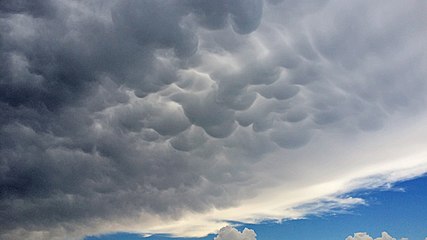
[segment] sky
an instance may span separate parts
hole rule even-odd
[[[118,0],[71,1],[67,0],[5,0],[0,5],[0,239],[70,240],[93,239],[130,239],[140,236],[155,238],[201,238],[224,240],[284,239],[289,235],[320,239],[368,240],[372,237],[378,240],[406,237],[421,239],[427,235],[423,230],[423,200],[427,169],[427,130],[424,125],[427,119],[427,54],[426,1],[406,1],[272,0],[160,0],[156,1]]]
[[[367,201],[366,205],[358,206],[344,212],[336,212],[315,216],[307,216],[306,218],[296,220],[279,222],[265,222],[261,224],[244,224],[236,227],[240,232],[245,228],[255,230],[258,240],[303,240],[307,239],[328,240],[343,240],[353,233],[362,232],[366,232],[373,237],[379,237],[383,231],[386,231],[392,236],[398,239],[405,237],[411,239],[424,239],[427,235],[427,210],[425,207],[427,204],[427,176],[426,176],[394,184],[392,188],[364,191],[360,191],[352,193],[353,196],[363,196]],[[87,237],[85,240],[115,240],[119,239],[128,240],[169,240],[168,236],[151,236],[145,238],[138,234],[121,233],[119,234],[113,234]],[[213,239],[216,235],[212,234],[199,240]]]

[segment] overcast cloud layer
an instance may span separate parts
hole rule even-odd
[[[426,123],[427,73],[427,1],[330,1],[308,0],[160,1],[80,1],[18,0],[0,1],[0,239],[78,239],[86,235],[118,231],[130,231],[148,234],[167,233],[176,236],[201,236],[218,230],[230,220],[253,223],[268,219],[281,220],[334,211],[364,203],[363,199],[352,198],[345,194],[355,189],[385,187],[393,182],[419,176],[427,171],[427,134]]]

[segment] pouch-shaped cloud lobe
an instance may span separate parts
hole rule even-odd
[[[117,231],[171,234],[177,236],[201,236],[227,225],[227,221],[256,222],[269,219],[277,220],[295,218],[359,204],[364,201],[344,195],[354,189],[379,187],[385,184],[417,176],[425,172],[427,165],[424,127],[426,96],[426,29],[424,25],[426,4],[419,1],[340,2],[333,1],[35,1],[21,1],[0,3],[0,188],[0,233],[2,239],[78,239],[85,235]]]

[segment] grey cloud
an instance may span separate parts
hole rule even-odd
[[[277,83],[272,84],[267,87],[261,88],[257,91],[264,97],[269,98],[275,97],[277,100],[285,100],[290,98],[294,96],[299,92],[299,88],[297,85],[293,85],[287,84],[283,82],[279,82],[279,83],[275,84]]]
[[[189,2],[194,9],[194,13],[200,25],[209,29],[213,29],[214,30],[223,28],[227,25],[228,19],[228,15],[227,6],[228,2],[223,0],[214,2],[208,0],[204,0],[200,1],[195,0]]]
[[[295,109],[293,110],[287,111],[285,116],[284,117],[285,120],[289,122],[298,122],[303,120],[307,117],[307,113],[301,109]]]
[[[310,130],[295,128],[297,129],[290,129],[285,127],[281,127],[280,129],[272,131],[271,134],[271,138],[275,143],[284,148],[298,148],[303,146],[310,140],[310,136],[311,136]]]
[[[81,226],[95,221],[135,216],[142,212],[178,217],[183,209],[204,210],[212,206],[227,206],[236,200],[230,194],[233,185],[213,186],[217,176],[205,173],[217,144],[197,150],[209,139],[203,131],[192,124],[203,126],[206,132],[216,137],[224,137],[232,133],[235,126],[232,111],[214,103],[214,97],[208,98],[205,104],[195,108],[192,104],[205,101],[204,98],[189,99],[187,94],[182,107],[169,99],[167,92],[151,97],[179,79],[177,72],[185,62],[198,49],[198,38],[195,31],[182,20],[195,10],[191,5],[172,2],[125,1],[116,4],[95,2],[91,3],[77,2],[17,1],[10,3],[2,1],[1,40],[1,56],[2,60],[0,94],[2,115],[1,120],[1,213],[0,223],[3,237],[12,239],[21,234],[48,231],[49,238],[55,238],[54,229],[69,226],[65,234],[70,234]],[[236,30],[255,31],[260,15],[253,21],[248,14],[237,17]],[[242,6],[233,6],[234,17]],[[215,198],[214,194],[221,196],[227,193],[227,197]],[[190,156],[187,151],[198,150]]]
[[[195,126],[192,126],[191,128],[186,131],[181,133],[174,138],[170,141],[171,145],[176,149],[182,151],[190,151],[202,145],[206,142],[208,138],[207,137],[204,133],[202,129]]]
[[[113,118],[110,123],[114,123],[118,129],[126,129],[130,131],[137,132],[141,131],[142,128],[152,129],[162,135],[175,135],[183,131],[189,127],[190,123],[185,116],[181,108],[167,103],[161,103],[161,100],[157,100],[158,104],[154,105],[150,103],[137,103],[124,105],[116,109],[112,109],[105,114],[112,116]]]
[[[7,14],[26,13],[30,14],[35,17],[43,17],[52,13],[53,8],[49,1],[43,1],[37,0],[33,1],[27,0],[19,0],[15,1],[2,1],[0,4],[0,14]]]
[[[224,106],[217,103],[213,92],[206,95],[196,96],[198,95],[183,94],[179,94],[173,97],[174,100],[180,104],[181,104],[188,119],[195,125],[203,127],[206,132],[210,135],[214,137],[222,138],[226,137],[232,133],[236,126],[234,119],[234,111],[230,110]]]
[[[206,0],[199,1],[195,0],[189,2],[197,19],[201,25],[210,29],[219,29],[223,28],[227,25],[229,18],[231,21],[231,25],[236,32],[240,34],[247,34],[253,32],[259,25],[262,19],[263,7],[263,1],[259,0],[241,1],[242,0],[234,1],[226,1],[222,0],[214,2]]]
[[[159,1],[155,2],[145,1],[126,1],[118,4],[112,12],[112,18],[116,29],[124,35],[132,35],[139,45],[148,46],[153,45],[154,47],[167,48],[173,47],[177,56],[188,56],[195,52],[197,48],[197,39],[193,33],[182,27],[179,24],[181,20],[188,12],[179,2],[173,1]]]
[[[283,149],[291,152],[309,145],[316,133],[340,132],[345,134],[379,130],[395,116],[415,115],[423,112],[425,104],[425,46],[419,43],[427,37],[418,18],[425,7],[421,2],[417,14],[408,14],[398,1],[386,5],[391,17],[382,16],[380,3],[371,8],[363,1],[347,5],[331,1],[283,1],[272,4],[257,1],[25,1],[1,2],[0,71],[0,235],[6,239],[46,232],[49,238],[87,234],[99,224],[113,223],[118,219],[134,219],[141,213],[149,213],[167,219],[178,219],[186,211],[201,212],[238,205],[242,199],[254,196],[258,189],[252,186],[257,175],[254,165],[264,161],[264,156]]]
[[[233,1],[229,2],[229,7],[231,15],[233,29],[237,32],[242,34],[246,34],[252,32],[257,28],[261,21],[263,5],[263,1],[259,0],[255,0],[245,1],[239,0],[237,1]]]
[[[256,162],[258,157],[262,157],[265,153],[276,150],[276,146],[270,142],[268,133],[264,132],[259,132],[254,135],[253,129],[249,127],[244,128],[238,128],[230,137],[225,140],[224,146],[231,149],[233,155],[235,159],[241,158],[243,155],[246,159],[246,161],[252,161]]]

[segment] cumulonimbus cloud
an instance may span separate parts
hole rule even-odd
[[[253,223],[265,220],[293,219],[365,203],[363,199],[353,198],[346,194],[356,189],[381,187],[385,184],[418,176],[427,171],[425,118],[426,90],[426,55],[425,3],[418,1],[343,2],[339,1],[120,1],[22,1],[0,2],[0,205],[0,234],[2,239],[69,239],[114,231],[129,231],[149,234],[166,233],[176,236],[201,236],[215,231],[233,221]]]

